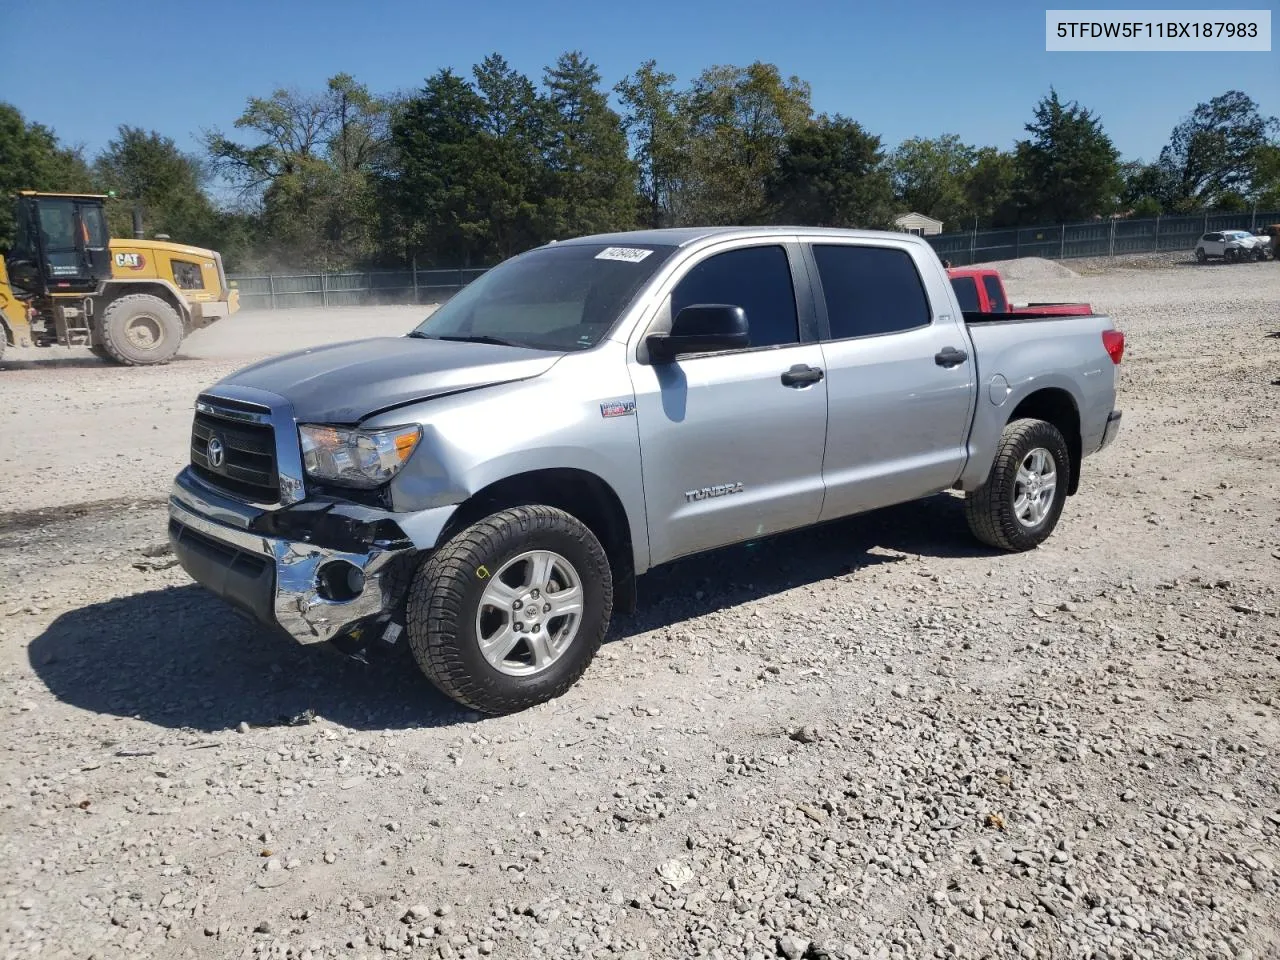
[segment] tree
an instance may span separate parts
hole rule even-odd
[[[811,122],[810,86],[794,76],[784,81],[776,66],[758,61],[746,67],[716,66],[703,71],[681,103],[690,140],[688,184],[682,192],[680,215],[682,221],[711,224],[738,224],[758,222],[767,218],[766,182],[776,168],[788,136]]]
[[[1017,171],[1015,156],[1011,153],[992,147],[981,147],[976,152],[974,161],[964,182],[966,208],[963,219],[955,224],[956,228],[968,227],[974,218],[989,227],[1002,227],[1015,225],[1020,221],[1016,195]]]
[[[482,257],[491,227],[476,201],[478,192],[473,177],[483,173],[481,140],[486,104],[467,80],[444,68],[428,79],[420,92],[405,103],[391,130],[392,156],[388,177],[388,196],[404,228],[399,240],[408,255],[424,255],[437,263],[466,264]]]
[[[656,61],[651,59],[644,62],[634,74],[620,82],[615,88],[625,108],[624,125],[631,140],[638,172],[638,187],[645,204],[644,220],[651,227],[669,226],[676,221],[678,214],[676,207],[688,164],[686,117],[680,109],[680,94],[674,89],[675,75],[657,70]]]
[[[1139,161],[1122,164],[1121,171],[1122,187],[1120,193],[1120,206],[1140,216],[1155,216],[1164,212],[1166,203],[1170,203],[1171,189],[1166,170],[1159,163],[1145,164]]]
[[[955,227],[959,227],[969,210],[966,188],[976,157],[974,148],[965,144],[957,135],[947,134],[934,139],[912,138],[904,141],[893,154],[890,162],[896,198],[904,210],[923,214]]]
[[[474,172],[478,203],[490,225],[491,248],[485,254],[492,258],[506,258],[539,242],[538,218],[541,201],[545,193],[547,176],[543,156],[546,148],[549,107],[528,77],[515,70],[496,52],[473,69],[476,87],[484,105],[480,120],[482,129],[479,147],[481,169]]]
[[[549,110],[547,157],[550,169],[550,194],[543,210],[543,223],[549,237],[558,238],[632,228],[636,218],[635,167],[630,158],[622,118],[609,107],[605,93],[600,88],[600,76],[596,66],[578,51],[563,54],[544,74]]]
[[[1277,118],[1262,116],[1255,101],[1243,92],[1229,91],[1199,105],[1173,129],[1169,143],[1161,152],[1159,163],[1168,181],[1169,202],[1179,210],[1189,211],[1218,205],[1228,193],[1248,194],[1253,193],[1257,154],[1268,144],[1268,134],[1277,130]]]
[[[386,105],[344,73],[329,79],[324,92],[309,94],[277,89],[269,98],[251,98],[234,126],[254,133],[256,142],[241,144],[216,131],[206,135],[206,145],[216,170],[241,191],[241,197],[258,206],[266,245],[285,263],[335,266],[359,260],[370,252],[374,216],[372,172],[385,139]]]
[[[1252,180],[1255,200],[1259,208],[1269,210],[1280,209],[1280,143],[1269,143],[1257,149],[1254,154]]]
[[[0,102],[0,250],[6,250],[12,242],[14,226],[9,198],[19,190],[34,190],[68,192],[87,192],[93,189],[92,175],[80,149],[62,146],[52,130],[38,123],[28,123],[18,109],[7,103]]]
[[[888,226],[891,219],[892,191],[888,174],[884,167],[880,138],[867,132],[855,121],[837,115],[831,118],[822,117],[816,122],[790,134],[775,172],[768,178],[767,193],[775,221],[811,226],[876,228]]]
[[[1018,168],[1020,204],[1024,216],[1031,222],[1063,222],[1082,220],[1115,211],[1121,186],[1119,155],[1097,116],[1076,102],[1063,103],[1054,89],[1037,104],[1033,120],[1024,127],[1031,136],[1017,145],[1016,159]]]
[[[198,159],[181,152],[172,139],[154,131],[122,125],[115,137],[95,160],[93,168],[100,188],[114,192],[120,202],[108,204],[108,215],[113,237],[132,236],[132,211],[138,208],[148,235],[164,233],[181,242],[213,247],[217,241],[214,210],[202,187],[204,172]]]

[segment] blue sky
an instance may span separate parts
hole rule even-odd
[[[277,87],[318,89],[331,74],[348,71],[376,92],[410,90],[443,65],[463,71],[495,49],[535,80],[562,50],[580,48],[596,63],[609,87],[650,56],[685,83],[707,65],[767,60],[811,83],[815,110],[848,114],[892,146],[908,136],[956,133],[969,142],[1007,147],[1019,137],[1037,99],[1051,87],[1096,111],[1125,158],[1154,159],[1173,126],[1199,102],[1235,87],[1253,96],[1267,114],[1280,115],[1280,53],[1049,53],[1044,50],[1045,5],[999,0],[977,4],[923,0],[786,3],[778,0],[647,0],[643,3],[474,1],[469,3],[313,0],[309,2],[113,3],[106,0],[0,0],[3,34],[24,42],[7,44],[0,66],[0,97],[93,154],[122,123],[158,130],[194,150],[202,130],[217,127],[229,132],[248,96],[268,94]],[[1212,4],[1185,5],[1164,1],[1161,8],[1212,8]],[[1247,0],[1218,9],[1264,5]]]

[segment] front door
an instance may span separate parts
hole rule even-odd
[[[804,312],[799,308],[792,268],[804,269],[795,245],[756,243],[715,250],[688,267],[672,285],[650,332],[665,330],[682,307],[698,304],[731,304],[745,309],[751,340],[748,349],[682,357],[669,364],[632,363],[652,566],[678,557],[816,522],[822,503],[822,465],[827,413],[826,388],[807,287],[802,286]]]
[[[961,318],[933,313],[921,268],[906,245],[814,243],[810,249],[821,292],[816,298],[822,320],[824,361],[827,372],[829,416],[823,475],[826,491],[821,519],[827,520],[894,503],[916,499],[949,488],[959,476],[966,460],[975,381],[975,364]],[[929,279],[935,303],[950,304],[945,278],[935,267]]]

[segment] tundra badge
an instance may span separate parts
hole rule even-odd
[[[741,482],[722,484],[685,492],[686,501],[691,502],[743,492],[745,485]]]

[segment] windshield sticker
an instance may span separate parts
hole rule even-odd
[[[614,400],[601,402],[600,407],[602,417],[609,418],[635,415],[636,403],[632,398],[627,400]]]
[[[638,263],[654,252],[650,249],[623,247],[609,247],[597,254],[595,259],[620,261]]]

